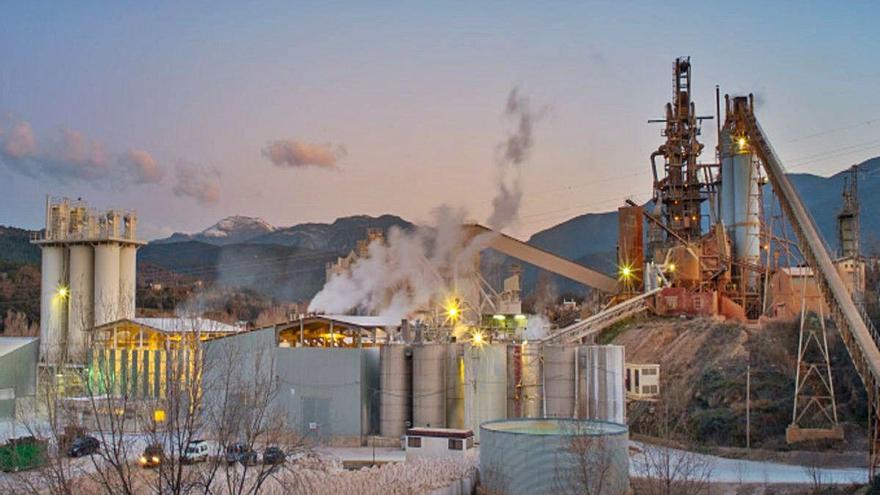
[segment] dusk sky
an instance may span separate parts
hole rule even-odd
[[[506,230],[520,238],[579,214],[614,209],[627,197],[644,202],[651,190],[648,155],[661,143],[660,127],[646,120],[659,117],[671,95],[671,67],[675,56],[691,55],[698,113],[714,115],[714,84],[724,93],[755,93],[758,117],[789,170],[827,175],[880,153],[880,5],[876,2],[602,2],[344,2],[225,4],[218,2],[2,2],[0,32],[0,224],[41,228],[45,195],[81,197],[100,209],[113,206],[137,209],[144,238],[200,230],[230,214],[258,216],[275,225],[331,221],[340,215],[393,213],[415,221],[427,219],[432,208],[444,203],[465,207],[474,220],[486,220],[496,191],[498,147],[514,129],[504,110],[508,95],[516,87],[538,113],[531,156],[522,166],[524,197],[519,221]],[[704,125],[705,161],[713,160],[714,121]]]

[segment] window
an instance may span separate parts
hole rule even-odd
[[[451,450],[463,450],[464,443],[462,439],[458,439],[452,438],[448,440],[448,449]]]
[[[657,370],[654,368],[644,368],[642,371],[642,375],[647,376],[657,375]]]
[[[635,369],[634,372],[635,382],[635,386],[637,390],[639,389],[640,385],[640,373],[638,369]]]
[[[677,296],[669,296],[665,297],[665,303],[667,308],[671,310],[673,310],[677,308]]]
[[[693,307],[695,311],[698,311],[702,309],[702,299],[699,294],[696,294],[693,300]]]
[[[407,440],[407,447],[410,448],[421,448],[422,444],[422,438],[420,437],[408,437]]]

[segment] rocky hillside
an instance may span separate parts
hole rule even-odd
[[[751,364],[751,391],[752,445],[759,448],[785,449],[785,429],[791,421],[798,336],[796,324],[772,324],[756,328],[706,319],[651,318],[616,327],[599,338],[604,343],[612,343],[626,346],[627,361],[635,363],[659,363],[661,367],[661,389],[670,391],[669,387],[678,386],[673,394],[685,409],[689,423],[688,428],[698,442],[705,445],[739,447],[745,444],[745,398],[747,365]],[[834,330],[829,328],[829,343],[833,380],[837,396],[839,417],[847,432],[849,444],[854,448],[865,439],[866,398],[864,390],[842,342]],[[649,430],[653,418],[652,407],[649,403],[637,404],[630,411],[630,422],[635,432]]]

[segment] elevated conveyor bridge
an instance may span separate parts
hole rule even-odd
[[[834,265],[817,227],[793,185],[786,175],[783,166],[745,98],[735,98],[733,107],[734,119],[744,131],[751,149],[762,161],[769,180],[785,214],[797,237],[805,260],[812,269],[821,292],[831,311],[831,315],[868,394],[869,414],[871,425],[870,473],[872,478],[877,473],[878,457],[878,429],[880,417],[880,350],[878,346],[877,334],[870,322],[853,300]]]

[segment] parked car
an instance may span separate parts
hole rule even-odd
[[[87,435],[77,437],[71,442],[70,446],[67,450],[67,455],[70,457],[81,457],[95,454],[99,449],[99,441],[94,437]]]
[[[190,441],[183,453],[182,461],[185,463],[205,462],[209,459],[212,443],[206,440],[197,439]]]
[[[144,468],[154,468],[159,466],[164,460],[164,452],[162,446],[158,444],[151,444],[146,447],[139,459],[139,464]]]
[[[276,446],[270,446],[264,450],[262,459],[264,464],[270,464],[275,465],[284,463],[286,459],[286,455],[282,449]]]
[[[258,461],[258,456],[257,452],[241,443],[235,443],[228,446],[227,445],[225,459],[228,464],[240,463],[244,465],[255,465]]]

